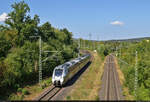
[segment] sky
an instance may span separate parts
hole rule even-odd
[[[33,17],[36,13],[40,18],[40,24],[42,24],[48,21],[55,27],[60,29],[62,28],[66,28],[71,32],[73,33],[73,37],[75,38],[79,38],[97,40],[102,40],[123,39],[133,38],[146,37],[150,37],[150,0],[25,0],[25,2],[29,5],[30,9],[30,15]],[[0,7],[0,24],[3,24],[3,21],[7,18],[7,14],[12,11],[11,6],[14,2],[22,1],[20,0],[1,0]],[[91,34],[91,37],[88,36]]]

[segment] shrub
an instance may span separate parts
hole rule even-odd
[[[28,95],[30,93],[25,89],[23,89],[22,92],[23,95]]]
[[[25,95],[20,95],[18,96],[14,94],[12,94],[9,96],[9,100],[23,100],[24,96]]]
[[[104,50],[104,54],[106,57],[109,53],[107,49]]]
[[[66,99],[69,100],[71,99],[71,96],[67,96]]]
[[[18,84],[16,84],[14,85],[15,89],[17,89],[21,86]]]
[[[18,88],[17,91],[18,92],[22,92],[22,88]]]

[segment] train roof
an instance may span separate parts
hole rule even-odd
[[[54,68],[57,69],[63,69],[68,68],[73,65],[77,63],[85,58],[89,56],[89,54],[86,54],[82,56],[74,59],[63,64],[56,67]]]

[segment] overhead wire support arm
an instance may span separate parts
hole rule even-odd
[[[61,52],[63,51],[43,51],[46,52],[57,52],[55,54],[44,59],[42,62],[44,62],[50,58],[57,56],[55,55]]]

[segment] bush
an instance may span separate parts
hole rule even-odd
[[[49,78],[48,81],[47,79],[45,83],[47,84],[45,85],[49,85],[51,82],[51,81]]]
[[[9,100],[23,100],[24,96],[25,95],[21,95],[17,96],[15,94],[11,94],[9,97]]]
[[[46,86],[46,83],[44,83],[46,82],[42,83],[42,88],[43,90]]]
[[[25,89],[23,89],[22,92],[23,95],[28,95],[30,93]]]
[[[22,88],[18,88],[17,91],[18,92],[22,92]]]
[[[67,96],[66,99],[69,100],[71,99],[71,96]]]
[[[104,50],[104,54],[106,57],[109,53],[107,49]]]
[[[15,89],[17,89],[21,86],[18,84],[16,84],[14,85]]]

